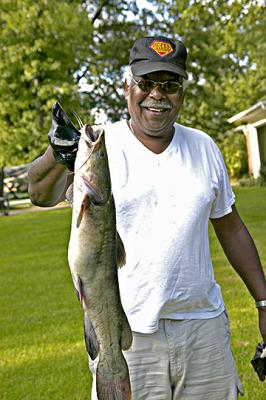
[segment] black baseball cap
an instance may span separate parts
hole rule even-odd
[[[130,51],[129,62],[133,74],[137,76],[141,76],[148,73],[159,71],[166,71],[175,73],[181,75],[183,78],[188,79],[186,68],[187,50],[183,43],[179,40],[173,40],[163,36],[151,36],[142,38],[136,41]]]

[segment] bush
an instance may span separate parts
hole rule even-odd
[[[239,185],[244,187],[251,186],[266,186],[266,165],[262,165],[260,169],[260,174],[258,178],[254,178],[253,176],[245,176],[240,179],[239,180]]]
[[[242,177],[238,182],[241,187],[245,187],[258,186],[258,180],[251,176],[244,176],[246,177]]]
[[[247,162],[247,158],[245,138],[243,133],[238,132],[234,131],[230,131],[225,134],[222,139],[220,143],[220,148],[224,158],[227,168],[230,179],[240,179],[243,175],[247,173],[248,169]]]
[[[266,164],[265,164],[261,166],[260,171],[260,175],[258,179],[258,182],[260,186],[266,186]]]

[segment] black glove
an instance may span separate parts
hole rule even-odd
[[[78,143],[80,136],[80,132],[73,124],[61,106],[57,101],[52,108],[52,125],[48,135],[49,141],[54,153],[55,159],[60,163],[66,166],[70,171],[74,171],[74,164],[78,147]]]
[[[257,345],[255,354],[252,360],[251,359],[251,363],[260,380],[263,381],[265,380],[266,372],[266,350],[264,342],[262,342]]]

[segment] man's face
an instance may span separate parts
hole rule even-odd
[[[172,133],[173,125],[177,117],[183,101],[183,92],[182,88],[174,94],[168,94],[158,85],[150,91],[143,91],[133,80],[130,85],[126,85],[125,93],[128,104],[128,108],[133,127],[138,130],[143,134],[156,137],[163,137]],[[180,81],[180,77],[178,75],[164,71],[150,73],[140,77],[133,77],[137,81],[144,79],[148,79],[161,82],[168,81]]]

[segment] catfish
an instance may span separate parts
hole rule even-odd
[[[116,228],[116,216],[114,199],[112,194],[111,183],[105,140],[105,133],[103,129],[93,129],[88,125],[84,125],[81,130],[81,135],[75,165],[75,171],[73,187],[72,222],[68,253],[69,264],[75,288],[84,311],[85,338],[87,350],[92,360],[98,359],[96,374],[96,387],[98,400],[127,400],[131,399],[130,381],[128,367],[122,350],[127,350],[132,344],[132,333],[120,299],[117,268],[125,264],[125,249]]]

